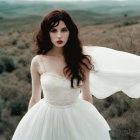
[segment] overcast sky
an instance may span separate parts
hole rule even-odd
[[[79,1],[77,0],[27,0],[30,1]],[[103,1],[101,0],[78,0],[81,1]],[[113,0],[115,1],[127,1],[125,0]],[[112,1],[112,0],[111,0],[111,1]]]
[[[78,1],[78,0],[20,0],[20,1]],[[128,1],[128,0],[79,0],[79,1],[120,1],[121,2],[121,1]],[[9,1],[9,2],[12,2],[12,1],[14,2],[14,1],[19,1],[19,0],[0,0],[0,1]],[[129,1],[130,1],[130,0]]]

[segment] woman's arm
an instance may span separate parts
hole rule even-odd
[[[82,99],[87,101],[91,103],[92,105],[93,103],[93,99],[91,94],[90,93],[89,82],[89,78],[90,70],[86,69],[88,68],[83,67],[83,68],[85,71],[86,80],[82,82],[84,83],[83,84],[81,90],[82,92],[81,97]],[[86,61],[85,63],[87,64]]]
[[[31,66],[30,69],[31,73],[32,85],[32,94],[29,102],[28,109],[28,110],[41,99],[41,90],[40,75],[38,71],[39,67],[39,65],[37,60],[37,56],[33,57],[33,58],[31,62]]]

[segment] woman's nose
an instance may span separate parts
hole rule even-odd
[[[57,35],[57,37],[61,37],[62,36],[61,32],[58,32]]]

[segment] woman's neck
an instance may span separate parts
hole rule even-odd
[[[64,56],[63,52],[63,48],[60,48],[56,47],[58,48],[54,47],[56,48],[53,47],[47,54],[47,55],[52,56]]]

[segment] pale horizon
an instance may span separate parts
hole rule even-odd
[[[44,1],[48,2],[46,1],[51,2],[55,1],[60,2],[69,2],[80,1],[85,2],[83,1],[87,2],[89,1],[90,2],[94,1],[92,2],[97,1],[105,1],[103,2],[108,1],[116,1],[121,2],[128,1],[132,1],[130,0],[21,0],[19,1],[29,1],[34,2],[39,1],[37,2],[42,1],[46,2]],[[15,2],[18,2],[19,0],[4,0],[0,0],[1,1]],[[134,0],[136,1],[138,0]]]

